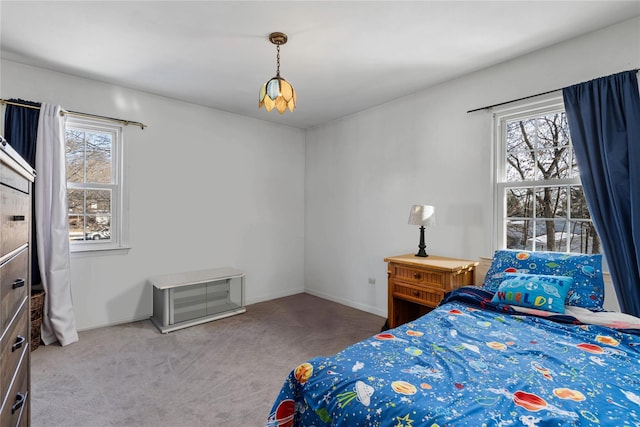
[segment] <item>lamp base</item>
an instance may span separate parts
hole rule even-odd
[[[420,230],[420,236],[419,249],[418,253],[415,254],[415,256],[420,257],[428,257],[428,255],[425,250],[426,247],[424,239],[424,233],[425,227],[421,225]]]

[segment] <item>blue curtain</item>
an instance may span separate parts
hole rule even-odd
[[[40,111],[39,112],[40,103],[15,99],[10,99],[10,101],[26,105],[30,105],[38,108],[31,108],[6,104],[4,126],[4,136],[13,149],[15,149],[33,169],[35,165],[36,141],[39,117]],[[32,197],[32,216],[31,220],[32,232],[32,241],[31,284],[37,284],[41,283],[41,278],[36,248],[37,247],[35,223],[35,198]]]
[[[40,103],[31,102],[18,99],[10,99],[9,101],[33,106],[38,108],[31,108],[7,104],[5,111],[5,121],[4,136],[14,150],[24,158],[31,167],[35,167],[35,162],[36,140],[38,125]]]
[[[594,225],[600,237],[622,312],[640,317],[640,98],[636,70],[620,73],[564,88],[563,95],[567,117],[585,194]]]

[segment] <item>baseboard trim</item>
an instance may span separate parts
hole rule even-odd
[[[275,293],[270,293],[270,294],[252,298],[247,298],[245,301],[245,305],[249,305],[258,303],[268,301],[275,299],[289,296],[306,292],[304,288],[298,288],[294,289],[291,289]]]
[[[387,316],[387,310],[381,310],[376,307],[371,306],[354,302],[350,300],[338,297],[320,292],[312,291],[314,290],[305,289],[304,292],[311,295],[331,301],[353,308],[373,314],[386,318]]]
[[[118,320],[97,325],[79,328],[78,327],[77,331],[78,332],[88,331],[105,327],[114,326],[131,323],[144,320],[149,320],[151,314],[147,315],[137,316],[131,319],[126,319]]]

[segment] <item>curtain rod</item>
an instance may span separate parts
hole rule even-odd
[[[61,110],[60,115],[67,115],[79,117],[92,118],[97,118],[111,121],[120,123],[126,125],[132,125],[139,126],[142,130],[147,126],[140,122],[121,119],[98,115],[73,111]],[[0,104],[5,105],[11,105],[24,107],[34,109],[40,110],[40,107],[22,103],[1,99],[0,100]]]
[[[495,107],[504,105],[519,101],[528,99],[548,94],[562,90],[562,88],[552,90],[541,93],[520,98],[512,100],[491,105],[479,108],[473,109],[466,112],[470,113],[488,109]],[[640,69],[632,69],[627,71],[632,71],[639,72]]]
[[[467,111],[467,113],[478,112],[476,111],[486,110],[491,108],[508,104],[515,102],[532,98],[548,94],[558,91],[562,89],[554,89],[556,90],[552,90],[537,94],[519,98],[517,99],[512,100],[491,105]]]

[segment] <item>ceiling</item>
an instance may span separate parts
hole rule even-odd
[[[300,128],[312,127],[389,101],[512,58],[640,15],[640,1],[254,1],[2,1],[0,5],[0,38],[3,58],[119,85],[247,116]],[[266,38],[273,31],[286,32],[290,40],[281,49],[281,75],[293,85],[297,94],[297,109],[282,115],[258,108],[258,92],[261,85],[276,74],[276,48]],[[144,121],[144,117],[127,117],[127,119]]]

